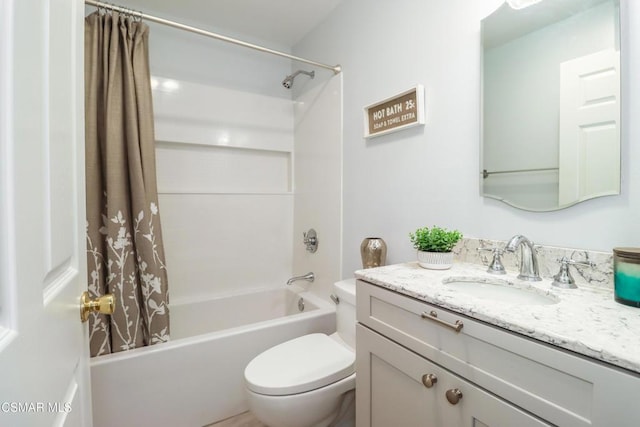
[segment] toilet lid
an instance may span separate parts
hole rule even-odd
[[[300,393],[313,390],[343,379],[355,372],[355,353],[324,334],[315,333],[297,338],[278,345],[267,350],[256,357],[248,364],[245,370],[245,380],[248,388],[254,392],[267,395],[286,395]]]

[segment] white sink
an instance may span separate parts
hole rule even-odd
[[[532,287],[518,287],[507,281],[496,279],[471,278],[461,277],[452,277],[443,280],[443,284],[446,286],[476,298],[509,304],[516,305],[549,305],[558,303],[559,299],[552,295],[546,294],[542,291]]]

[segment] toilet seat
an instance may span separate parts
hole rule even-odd
[[[355,372],[355,356],[354,352],[325,334],[316,333],[303,336],[278,345],[267,350],[256,357],[248,364],[245,370],[245,379],[248,389],[256,393],[274,396],[288,395],[306,392],[317,389],[345,378]]]

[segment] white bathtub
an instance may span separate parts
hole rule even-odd
[[[331,333],[335,331],[335,306],[309,293],[297,293],[288,288],[266,290],[197,302],[171,306],[171,342],[95,358],[91,362],[91,374],[94,427],[138,426],[171,427],[199,427],[248,410],[244,395],[243,371],[248,362],[259,353],[281,342],[312,332]],[[305,307],[303,312],[298,312],[298,301],[302,296]]]

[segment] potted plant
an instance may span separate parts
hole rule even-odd
[[[459,231],[455,230],[451,231],[437,226],[419,228],[414,232],[409,234],[410,240],[417,252],[418,262],[421,267],[431,269],[447,269],[451,267],[453,263],[453,254],[452,250],[456,243],[461,240],[463,236]]]

